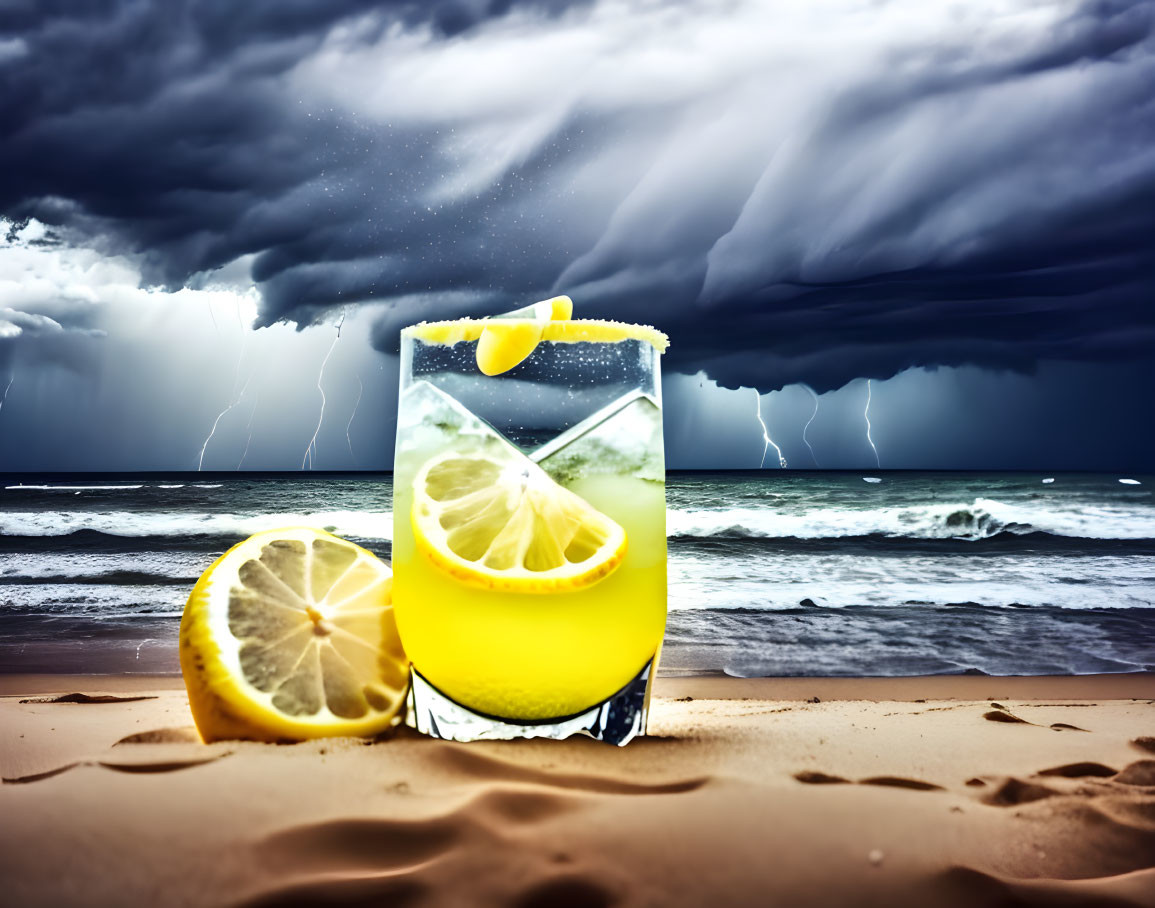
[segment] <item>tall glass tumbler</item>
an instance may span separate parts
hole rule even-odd
[[[454,741],[582,734],[621,745],[645,731],[650,682],[655,672],[666,620],[665,494],[659,358],[666,336],[649,327],[588,320],[556,321],[469,319],[418,325],[403,329],[394,482],[393,597],[398,628],[413,669],[407,722],[422,732]],[[525,331],[531,352],[517,365],[497,375],[482,374],[478,354],[500,328],[503,333]]]

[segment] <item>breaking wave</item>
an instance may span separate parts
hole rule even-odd
[[[323,528],[338,535],[362,539],[390,540],[392,533],[392,516],[390,512],[340,510],[303,513],[277,513],[242,516],[225,514],[174,512],[78,511],[11,512],[0,514],[0,535],[10,537],[40,537],[61,536],[86,531],[121,537],[246,537],[260,531],[292,526],[313,526]]]
[[[862,509],[821,508],[791,513],[776,513],[767,507],[708,510],[673,510],[668,513],[667,532],[671,538],[729,537],[817,539],[879,536],[892,538],[982,540],[1004,535],[1019,536],[1038,534],[1082,539],[1135,540],[1155,538],[1155,509],[1147,508],[1103,506],[1057,509],[1052,506],[1009,504],[980,497],[969,504],[947,504],[927,506]]]
[[[699,538],[809,540],[861,538],[977,541],[1005,537],[1045,536],[1093,540],[1155,540],[1155,509],[1148,506],[1069,506],[1010,504],[978,497],[974,502],[867,509],[823,508],[777,512],[771,506],[716,509],[670,509],[667,514],[667,535],[673,540]],[[389,541],[393,538],[391,511],[338,510],[240,515],[197,512],[51,510],[47,511],[0,513],[0,537],[54,537],[89,531],[108,536],[134,538],[244,537],[260,531],[295,525],[315,526],[355,539]]]

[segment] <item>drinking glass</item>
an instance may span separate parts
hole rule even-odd
[[[654,329],[593,320],[523,321],[542,338],[522,362],[499,375],[485,375],[478,368],[478,345],[494,318],[413,325],[401,331],[401,372],[394,475],[393,597],[396,620],[412,671],[406,722],[423,733],[452,740],[563,737],[579,733],[620,745],[645,732],[650,686],[656,668],[666,620],[665,492],[659,357],[666,338]],[[564,538],[554,546],[549,530],[558,528]]]

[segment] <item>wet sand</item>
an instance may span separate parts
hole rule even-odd
[[[402,729],[371,742],[341,738],[288,746],[233,742],[203,745],[195,734],[179,676],[0,676],[0,869],[5,905],[498,905],[502,906],[725,905],[1155,906],[1155,675],[1063,678],[741,679],[713,677],[661,678],[655,692],[650,737],[620,750],[583,739],[462,745],[428,740]]]

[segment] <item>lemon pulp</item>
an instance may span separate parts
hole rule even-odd
[[[392,614],[390,569],[369,552],[325,532],[308,527],[262,532],[229,550],[204,573],[189,597],[180,628],[180,659],[195,722],[205,741],[222,739],[291,740],[332,735],[373,735],[395,722],[407,688],[407,666]]]
[[[432,563],[458,581],[485,589],[524,593],[563,593],[585,588],[612,573],[625,557],[627,539],[621,526],[554,481],[538,465],[514,452],[462,454],[449,451],[426,462],[414,481],[413,527],[417,545]]]

